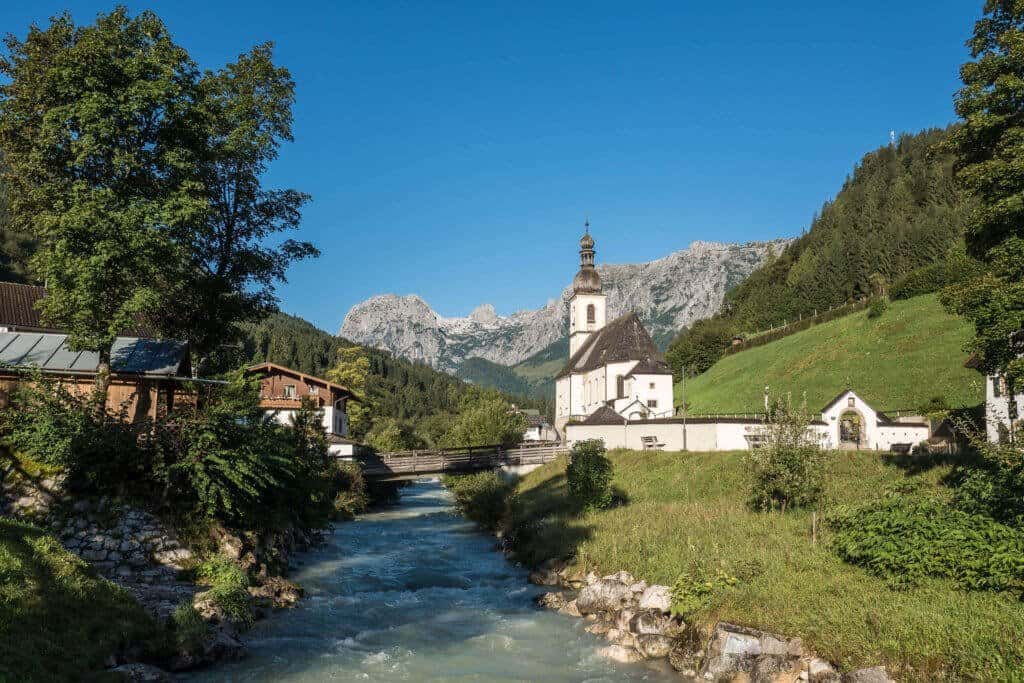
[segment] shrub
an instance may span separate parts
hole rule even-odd
[[[192,604],[191,600],[184,600],[177,606],[171,616],[171,625],[173,632],[174,642],[178,651],[193,652],[197,651],[203,644],[209,631],[209,626]]]
[[[795,409],[788,397],[784,400],[776,400],[764,426],[765,444],[750,451],[745,460],[751,479],[751,505],[755,510],[768,511],[778,509],[784,512],[788,509],[813,506],[819,501],[823,488],[824,457],[819,444],[809,426],[810,419],[805,403]]]
[[[255,619],[250,595],[248,591],[249,581],[244,572],[234,563],[220,555],[215,555],[208,558],[198,565],[195,571],[196,579],[210,586],[208,594],[215,604],[222,609],[230,620],[245,627],[251,626]]]
[[[970,465],[960,465],[952,475],[957,484],[954,494],[954,504],[964,512],[987,515],[998,521],[1024,528],[1024,452],[1019,445],[1007,443],[991,444],[984,434],[965,427],[964,431],[970,435],[971,444],[977,456],[977,462]]]
[[[419,447],[421,443],[412,430],[394,418],[384,417],[374,421],[373,427],[367,435],[365,443],[378,452],[389,452],[400,451]]]
[[[853,509],[841,508],[830,514],[828,524],[836,533],[831,543],[833,548],[842,559],[865,568],[888,581],[895,588],[914,586],[927,578],[946,578],[965,589],[1021,592],[1024,588],[1024,530],[1004,525],[985,515],[973,514],[956,508],[934,498],[912,499],[899,496]]]
[[[884,297],[875,295],[870,298],[867,311],[867,318],[878,318],[887,310],[888,305]]]
[[[601,509],[609,507],[614,499],[611,484],[613,471],[611,462],[605,455],[605,446],[601,440],[589,440],[576,443],[572,449],[566,469],[567,485],[571,496],[583,509]]]
[[[473,474],[464,475],[444,476],[443,483],[453,494],[457,509],[469,519],[492,531],[498,530],[506,516],[510,497],[513,492],[513,487],[507,483],[495,472],[482,472]]]
[[[364,511],[370,503],[370,497],[366,481],[363,476],[361,467],[356,463],[337,462],[334,466],[338,484],[338,488],[334,501],[334,510],[342,517],[348,519]]]
[[[448,432],[442,440],[447,447],[460,447],[494,445],[512,446],[520,442],[527,427],[526,418],[504,399],[483,397],[464,406],[462,412],[454,419]]]

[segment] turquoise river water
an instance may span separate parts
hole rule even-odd
[[[526,572],[509,564],[494,548],[495,541],[453,511],[448,493],[437,481],[423,481],[403,489],[400,505],[338,525],[325,547],[305,555],[292,577],[306,588],[307,597],[296,609],[281,611],[259,623],[245,636],[251,655],[243,661],[220,666],[187,678],[196,681],[433,681],[549,681],[553,682],[660,681],[678,680],[669,671],[642,666],[610,663],[596,653],[604,641],[583,631],[586,622],[539,609],[531,600],[541,590],[527,583]]]

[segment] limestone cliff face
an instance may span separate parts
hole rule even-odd
[[[339,334],[358,343],[388,350],[397,356],[447,370],[454,370],[467,358],[478,357],[507,366],[519,363],[567,334],[567,303],[572,291],[567,287],[558,298],[540,309],[499,316],[491,304],[483,304],[466,317],[446,318],[439,315],[417,295],[399,296],[391,294],[375,296],[353,307],[346,315]],[[696,241],[688,248],[649,263],[598,265],[604,292],[608,297],[609,320],[630,311],[638,312],[656,341],[666,341],[673,333],[699,319],[715,314],[721,306],[725,292],[750,274],[772,253],[779,254],[790,240],[736,244]]]

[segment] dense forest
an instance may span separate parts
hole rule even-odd
[[[945,145],[951,129],[933,129],[901,137],[895,145],[887,145],[864,156],[833,201],[826,202],[806,233],[727,294],[722,313],[683,330],[670,346],[667,356],[676,374],[703,372],[721,356],[733,337],[766,329],[902,284],[902,280],[920,272],[948,259],[962,261],[962,238],[968,206],[954,179],[953,156]],[[945,283],[936,282],[931,291]]]
[[[474,389],[470,384],[425,365],[397,359],[386,351],[366,348],[370,378],[367,383],[369,397],[378,415],[411,422],[438,413],[455,413]],[[274,312],[259,324],[248,326],[244,351],[247,361],[254,363],[269,361],[323,377],[334,363],[338,349],[354,346],[353,342],[331,335],[300,318]],[[545,407],[534,400],[515,398],[517,404],[533,407]]]

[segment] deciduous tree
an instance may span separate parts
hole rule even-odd
[[[967,242],[969,254],[985,263],[988,272],[968,284],[949,288],[943,298],[948,307],[973,321],[976,335],[970,346],[985,373],[1005,373],[1011,383],[1024,381],[1024,359],[1017,357],[1024,348],[1024,192],[1024,0],[987,0],[983,17],[975,24],[973,36],[966,42],[974,59],[961,66],[962,87],[955,96],[955,108],[963,123],[952,134],[951,143],[958,155],[958,177],[977,202],[967,221]]]

